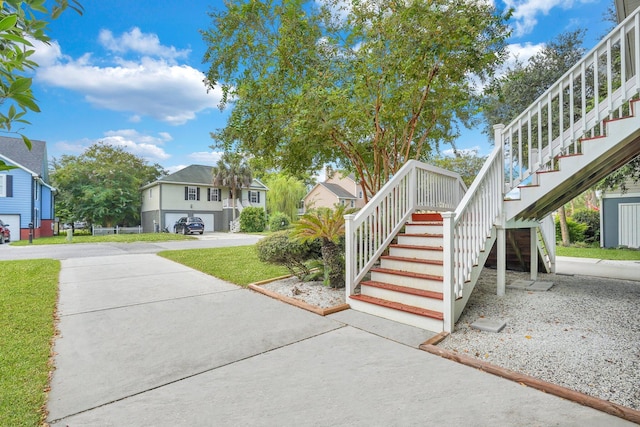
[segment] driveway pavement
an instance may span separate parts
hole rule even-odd
[[[324,426],[347,425],[386,426],[427,425],[474,426],[603,426],[632,425],[618,418],[421,351],[417,347],[432,335],[427,332],[349,310],[325,318],[195,271],[150,253],[126,253],[63,259],[60,282],[59,325],[60,334],[55,343],[55,366],[48,406],[51,426],[285,426]]]

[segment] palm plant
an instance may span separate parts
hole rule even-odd
[[[346,209],[344,205],[337,205],[335,209],[325,208],[320,208],[312,210],[304,214],[294,226],[294,230],[293,235],[304,242],[312,241],[318,238],[321,242],[321,251],[325,274],[327,284],[334,288],[344,287],[344,256],[340,247],[340,242],[345,233],[345,224],[344,215],[353,213],[355,209]]]
[[[243,156],[238,153],[225,152],[212,170],[213,180],[213,185],[218,186],[227,187],[231,188],[233,213],[233,221],[236,221],[236,190],[245,187],[249,187],[253,179],[252,172]]]

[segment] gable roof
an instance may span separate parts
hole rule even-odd
[[[350,193],[338,184],[333,184],[324,182],[318,184],[324,187],[339,198],[346,199],[357,199],[354,195]]]
[[[26,169],[30,172],[39,175],[44,181],[48,183],[48,163],[46,146],[46,142],[38,140],[31,140],[33,149],[29,150],[21,138],[15,138],[0,136],[0,154],[12,162]]]
[[[190,165],[178,171],[159,179],[158,180],[143,187],[146,188],[159,183],[187,184],[209,186],[213,187],[213,166],[197,165]],[[261,182],[257,179],[254,178],[249,188],[259,190],[268,190],[268,188]]]

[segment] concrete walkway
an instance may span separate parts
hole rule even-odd
[[[606,426],[631,425],[623,420],[432,355],[417,348],[431,333],[349,310],[325,318],[203,274],[152,254],[130,254],[102,257],[66,259],[62,261],[59,309],[59,335],[55,344],[55,368],[48,406],[52,426],[325,426],[346,425],[379,426],[434,425],[463,426],[548,426],[553,425]]]
[[[586,258],[568,257],[562,257],[558,256],[556,259],[556,274],[579,275],[625,280],[640,281],[640,261],[628,261],[606,260]]]

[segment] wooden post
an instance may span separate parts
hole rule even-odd
[[[348,303],[350,296],[354,293],[355,285],[353,282],[354,274],[355,253],[354,249],[355,245],[352,229],[352,223],[355,215],[344,215],[345,223],[345,280],[346,302]]]
[[[537,231],[537,227],[531,227],[530,230],[530,277],[533,281],[537,280],[538,268],[538,252]]]
[[[496,241],[497,249],[497,296],[504,296],[506,288],[506,231],[504,227],[498,224],[497,229],[497,237]]]
[[[441,215],[443,219],[443,304],[443,327],[444,331],[449,333],[453,331],[455,323],[455,304],[456,294],[455,292],[454,273],[453,232],[455,212],[443,212]]]

